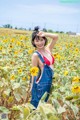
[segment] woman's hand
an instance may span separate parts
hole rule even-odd
[[[45,33],[41,31],[36,35],[40,37],[45,37]]]

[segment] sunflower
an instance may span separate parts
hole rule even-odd
[[[26,79],[26,77],[22,77],[22,80],[25,81]]]
[[[30,76],[28,75],[27,79],[28,77],[28,80],[30,80]]]
[[[22,73],[22,69],[20,67],[18,70],[19,75],[20,74]]]
[[[68,71],[66,71],[68,70],[64,71],[64,75],[67,76],[68,75]]]
[[[30,70],[30,72],[32,76],[37,76],[39,69],[38,67],[32,67]]]
[[[75,82],[80,82],[80,78],[79,77],[75,77],[72,79],[72,83]]]
[[[31,50],[28,50],[28,54],[32,54],[33,53],[33,49],[29,49]]]
[[[11,80],[15,80],[15,75],[13,73],[10,78]]]
[[[77,52],[79,52],[79,49],[77,48],[74,50]]]
[[[78,85],[72,87],[72,92],[75,93],[80,93],[80,86],[76,86]]]

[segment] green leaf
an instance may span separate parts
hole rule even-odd
[[[45,119],[46,120],[47,120],[47,117],[44,110],[43,106],[39,106],[39,110]]]
[[[58,92],[53,91],[55,92],[52,93],[52,97],[56,98],[54,99],[60,98],[63,96]]]
[[[8,89],[5,91],[4,92],[8,97],[11,91],[11,89]]]
[[[60,107],[57,109],[59,114],[60,114],[66,111],[67,110],[63,107]]]
[[[60,103],[57,101],[59,100],[53,99],[53,104],[56,110],[60,107]]]
[[[24,108],[23,107],[23,111],[24,119],[26,119],[26,118],[30,113],[30,111],[28,107]]]
[[[48,117],[48,120],[60,120],[57,116],[53,115],[51,115],[49,119]]]
[[[1,80],[0,82],[0,87],[3,87],[4,85],[4,84]]]
[[[27,107],[31,110],[35,109],[35,108],[31,103],[27,103],[22,106]]]
[[[78,107],[72,104],[71,103],[71,107],[73,111],[75,116],[76,116],[79,110]]]
[[[13,86],[13,90],[19,88],[20,87],[20,83],[15,83],[11,86]]]
[[[0,111],[7,114],[11,112],[5,107],[1,106],[0,106]]]
[[[17,111],[21,111],[22,110],[22,106],[16,105],[15,105],[10,109]]]
[[[43,110],[44,110],[45,114],[54,113],[55,115],[56,112],[54,108],[51,104],[47,103],[40,103],[39,107],[40,106],[42,106]]]
[[[46,92],[45,92],[40,101],[40,102],[44,102],[44,101],[46,98],[48,93]]]
[[[22,100],[21,99],[21,95],[18,93],[14,92],[15,99],[18,101]]]

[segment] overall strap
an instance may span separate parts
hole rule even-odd
[[[38,54],[38,56],[42,62],[42,63],[46,63],[45,62],[43,58],[39,52],[38,51],[34,51]]]

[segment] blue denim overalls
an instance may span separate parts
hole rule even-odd
[[[43,70],[42,75],[40,69],[39,70],[38,76],[35,76],[34,78],[32,90],[31,95],[32,93],[31,103],[33,106],[37,108],[39,101],[45,92],[47,92],[48,93],[46,99],[45,97],[45,101],[46,103],[49,97],[50,89],[52,84],[53,70],[47,65],[46,65],[44,60],[41,55],[38,51],[35,52],[39,55],[38,56],[44,65],[44,66]],[[38,83],[37,82],[36,83],[37,79],[39,79],[40,75],[41,74],[41,77]]]

